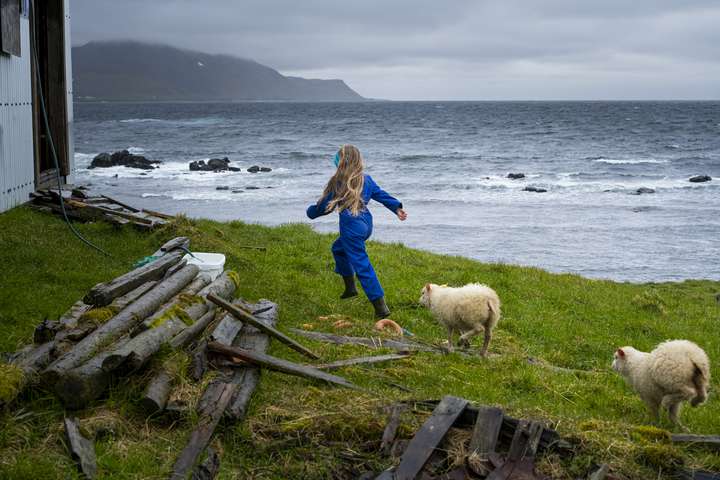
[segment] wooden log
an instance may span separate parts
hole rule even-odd
[[[288,374],[307,378],[320,380],[348,388],[358,390],[361,388],[341,377],[326,373],[312,367],[305,366],[274,357],[264,354],[236,347],[230,347],[214,342],[209,342],[208,349],[212,352],[234,358],[266,368]]]
[[[720,435],[707,435],[685,434],[672,434],[671,439],[673,443],[677,443],[711,448],[712,449],[720,450]]]
[[[332,370],[350,366],[370,364],[378,363],[396,360],[404,359],[410,356],[407,352],[403,354],[392,354],[373,356],[360,357],[342,360],[320,365],[314,365],[314,368],[322,370]]]
[[[69,310],[60,317],[58,321],[66,328],[74,328],[77,324],[78,321],[83,314],[92,308],[92,305],[86,304],[83,300],[79,300],[72,305]]]
[[[35,344],[40,344],[48,342],[54,339],[55,335],[63,328],[62,324],[56,321],[45,319],[41,323],[37,325],[33,333],[33,340]]]
[[[238,308],[213,294],[209,294],[206,298],[230,313],[243,323],[247,323],[282,342],[291,348],[313,359],[319,359],[318,355],[274,328],[268,326],[252,315]]]
[[[190,241],[188,237],[176,237],[163,244],[155,253],[154,251],[153,256],[161,256],[171,251],[178,249],[185,251],[185,250],[189,249]]]
[[[171,298],[181,290],[197,275],[198,267],[194,265],[188,265],[171,277],[157,284],[152,290],[120,312],[79,342],[74,348],[56,360],[43,372],[43,376],[52,384],[56,382],[59,376],[85,362],[99,350],[132,329],[136,325],[155,311],[158,307]]]
[[[210,441],[217,425],[234,399],[235,394],[249,370],[242,369],[238,371],[223,371],[218,379],[209,384],[198,403],[198,411],[200,419],[196,427],[191,434],[189,441],[179,456],[173,468],[171,479],[185,479]],[[273,308],[267,311],[260,319],[272,327],[277,321],[277,308],[273,303]],[[237,340],[238,344],[248,345],[252,343],[262,347],[262,342],[260,337],[253,335],[254,339]]]
[[[399,480],[414,480],[445,435],[468,404],[467,400],[446,395],[438,405],[410,442],[395,472],[394,479]]]
[[[220,458],[218,453],[213,448],[207,448],[207,457],[193,472],[191,480],[213,480],[218,474],[220,466]]]
[[[125,372],[135,371],[141,367],[165,344],[204,315],[210,307],[207,303],[199,302],[181,309],[181,299],[168,303],[150,318],[155,326],[137,335],[122,347],[110,353],[103,362],[103,368],[107,371],[113,371],[121,369]],[[201,275],[182,291],[186,294],[192,295],[209,284],[209,277]],[[234,288],[228,288],[224,291],[216,292],[226,298],[233,294]]]
[[[162,369],[151,380],[148,385],[140,402],[144,410],[149,413],[157,413],[164,410],[170,395],[173,384],[173,378],[166,370]]]
[[[404,411],[407,410],[407,406],[403,404],[394,404],[391,409],[388,419],[381,441],[380,450],[383,455],[389,455],[393,444],[395,440],[400,423],[401,416]]]
[[[426,351],[443,353],[442,349],[429,346],[413,342],[396,340],[377,337],[360,337],[340,336],[324,332],[314,332],[291,328],[290,331],[294,333],[311,339],[340,345],[347,344],[363,345],[374,349],[383,348],[391,349],[403,352],[414,351]]]
[[[84,298],[84,302],[96,306],[104,306],[110,304],[112,300],[129,292],[147,282],[153,280],[158,280],[162,278],[166,270],[180,261],[184,254],[183,252],[172,252],[152,262],[135,269],[107,283],[101,283],[92,288]]]
[[[190,370],[190,378],[196,382],[199,382],[204,376],[208,369],[207,346],[207,341],[202,339],[191,353]]]
[[[243,368],[236,368],[234,373],[235,377],[235,383],[240,383],[225,411],[225,418],[236,422],[244,418],[251,398],[260,379],[260,368],[249,365]],[[270,336],[250,325],[244,325],[241,335],[234,342],[234,346],[261,353],[265,353],[270,343]],[[258,303],[253,311],[258,312],[258,318],[273,328],[278,320],[277,304],[265,300]]]
[[[200,336],[207,327],[214,319],[216,310],[213,308],[208,311],[194,323],[180,332],[170,340],[169,344],[172,349],[178,349],[186,347],[195,339]]]
[[[97,467],[95,451],[92,441],[82,436],[79,429],[79,422],[77,418],[71,418],[65,417],[64,422],[65,432],[68,444],[68,448],[74,461],[78,463],[79,471],[88,479],[94,479],[97,473]]]
[[[190,305],[182,305],[197,295],[197,293],[210,283],[210,278],[204,274],[200,274],[195,278],[175,296],[165,303],[155,312],[140,324],[134,333],[138,333],[141,331],[154,328],[158,326],[168,319],[168,313],[176,307],[181,306],[186,307]],[[201,300],[196,303],[203,303]],[[204,311],[199,314],[204,314]]]
[[[110,352],[102,352],[79,366],[63,373],[54,384],[54,391],[66,408],[74,410],[83,408],[106,392],[112,378],[112,374],[102,369],[103,360]],[[116,348],[120,347],[130,339],[130,337],[124,337],[116,343]]]
[[[157,284],[157,281],[153,280],[143,284],[124,295],[118,297],[111,302],[110,307],[112,309],[119,312],[148,292]]]

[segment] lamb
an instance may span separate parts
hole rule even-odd
[[[710,376],[709,359],[705,352],[695,343],[685,340],[674,340],[661,343],[650,353],[639,351],[630,346],[619,348],[615,353],[612,368],[623,376],[647,405],[655,421],[660,420],[660,407],[664,405],[673,424],[685,429],[678,418],[682,401],[690,401],[691,406],[698,406],[706,400]]]
[[[458,341],[459,346],[469,346],[471,338],[484,330],[484,341],[481,353],[483,357],[487,356],[488,347],[492,337],[492,330],[500,318],[500,300],[496,292],[489,287],[478,283],[470,284],[457,288],[427,283],[422,290],[419,303],[430,309],[437,321],[444,325],[448,329],[449,350],[453,351],[453,332],[457,331],[461,334]]]

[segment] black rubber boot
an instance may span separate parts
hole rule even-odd
[[[354,276],[343,276],[343,280],[345,284],[345,290],[340,297],[341,299],[345,299],[353,297],[359,295],[356,287],[355,280]]]
[[[375,312],[375,318],[380,319],[387,318],[391,313],[385,301],[384,297],[375,300],[371,302],[373,305]]]

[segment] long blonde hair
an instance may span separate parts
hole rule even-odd
[[[352,215],[358,215],[365,207],[362,197],[362,193],[364,185],[364,169],[362,157],[358,148],[352,145],[343,145],[339,151],[339,155],[340,159],[336,173],[331,177],[326,186],[321,198],[323,198],[332,192],[333,196],[327,207],[326,211],[331,212],[335,210],[349,210]]]

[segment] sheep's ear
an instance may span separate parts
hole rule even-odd
[[[432,284],[428,283],[424,286],[426,292],[430,292],[431,290],[431,285]]]
[[[616,352],[619,357],[624,358],[626,354],[625,353],[622,348],[618,348]]]

